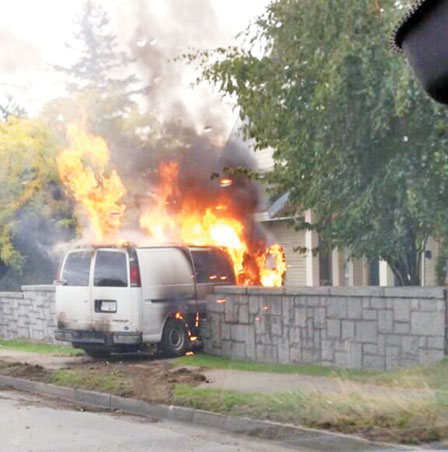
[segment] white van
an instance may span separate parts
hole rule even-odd
[[[74,347],[84,349],[88,355],[104,358],[113,352],[133,352],[152,344],[158,344],[160,350],[172,356],[180,355],[200,344],[199,323],[205,312],[206,295],[218,285],[234,285],[235,281],[232,262],[226,252],[218,248],[206,247],[159,246],[155,247],[114,247],[82,248],[69,251],[64,258],[56,288],[56,304],[57,326],[55,336],[57,340],[71,342]]]

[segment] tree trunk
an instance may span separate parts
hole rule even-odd
[[[420,268],[421,266],[422,253],[424,248],[421,244],[417,247],[416,239],[411,227],[408,224],[406,235],[406,246],[407,252],[398,259],[393,259],[387,260],[396,278],[398,285],[403,286],[421,286]]]

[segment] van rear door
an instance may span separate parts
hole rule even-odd
[[[89,327],[91,320],[90,293],[90,288],[89,284],[90,280],[91,266],[93,254],[93,250],[77,250],[68,253],[65,258],[63,264],[59,283],[56,287],[56,302],[57,324],[59,329],[64,329],[83,330]]]
[[[97,331],[110,332],[119,331],[121,332],[134,330],[135,326],[131,320],[133,307],[131,301],[129,279],[129,268],[128,255],[125,250],[107,249],[98,249],[95,255],[91,302],[92,318],[92,327]]]

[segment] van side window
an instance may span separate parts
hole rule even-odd
[[[209,278],[209,268],[210,266],[207,252],[203,251],[191,251],[191,253],[193,260],[196,273],[196,279],[197,283],[205,283],[210,282],[208,278]]]
[[[219,274],[221,282],[225,282],[226,284],[230,284],[235,285],[235,276],[232,262],[230,256],[229,256],[223,252],[216,252],[215,254],[216,258],[217,272]]]
[[[91,260],[93,253],[84,251],[82,252],[73,252],[69,254],[66,259],[61,277],[61,279],[66,281],[66,286],[89,286],[89,281]]]
[[[124,253],[104,251],[97,251],[95,264],[94,283],[95,286],[104,287],[128,287],[127,264],[127,257]]]
[[[196,273],[196,279],[198,283],[232,284],[236,283],[235,282],[232,265],[229,258],[222,252],[215,250],[193,250],[191,251]]]

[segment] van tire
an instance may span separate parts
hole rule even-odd
[[[187,329],[184,322],[180,320],[174,318],[170,318],[166,323],[163,333],[162,340],[160,344],[161,351],[166,355],[172,357],[183,356],[187,350],[188,342],[188,338]]]
[[[109,351],[90,349],[83,349],[85,353],[89,356],[93,358],[100,359],[105,359],[110,358],[111,353]]]

